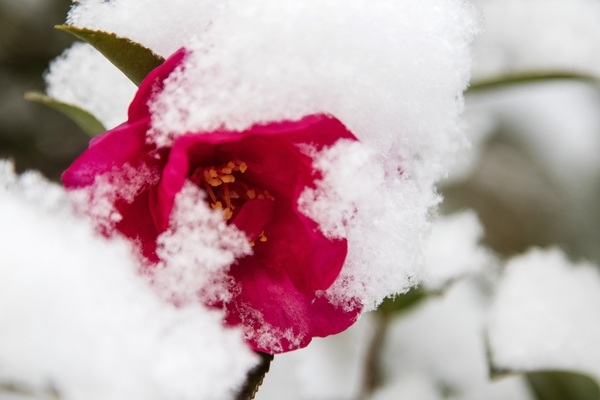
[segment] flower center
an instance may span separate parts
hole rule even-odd
[[[194,170],[190,177],[191,181],[205,190],[209,198],[207,199],[213,210],[221,210],[228,223],[237,216],[244,204],[249,201],[256,200],[269,200],[274,201],[274,197],[266,190],[247,184],[243,181],[242,176],[248,169],[247,165],[244,161],[238,160],[233,160],[221,165],[199,167]],[[263,230],[250,244],[254,246],[256,240],[263,242],[268,241]]]

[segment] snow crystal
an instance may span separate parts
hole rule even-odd
[[[527,371],[545,369],[558,369],[576,370],[593,375],[597,380],[600,376],[600,346],[597,341],[600,336],[600,274],[597,266],[586,263],[571,263],[559,249],[542,250],[536,249],[509,261],[502,279],[499,283],[495,299],[490,314],[489,329],[489,343],[494,364],[497,368],[519,371]]]
[[[136,88],[132,82],[107,59],[88,44],[76,43],[51,63],[48,71],[45,76],[48,96],[65,103],[71,104],[91,113],[108,129],[113,128],[127,119],[127,112],[128,106],[134,95]]]
[[[441,217],[435,221],[426,253],[425,275],[423,283],[426,288],[433,290],[440,290],[452,281],[467,275],[485,274],[495,262],[494,258],[490,251],[479,244],[483,234],[483,228],[473,211],[466,211]]]
[[[158,247],[157,254],[162,261],[152,275],[153,282],[161,293],[169,299],[174,299],[178,304],[198,301],[199,292],[204,302],[225,301],[230,299],[235,289],[227,278],[228,268],[237,258],[251,253],[251,247],[245,235],[235,227],[226,224],[221,213],[211,209],[204,200],[204,193],[189,181],[177,195],[168,230],[160,235],[157,240]]]
[[[474,81],[483,80],[518,73],[553,71],[575,72],[600,76],[600,53],[596,50],[600,39],[600,28],[597,17],[600,13],[600,3],[594,0],[477,0],[475,2],[482,10],[484,30],[475,41],[473,73]]]
[[[97,399],[221,399],[230,397],[243,380],[247,370],[256,362],[254,357],[242,340],[241,331],[223,328],[221,313],[208,310],[199,305],[177,308],[170,303],[162,301],[136,272],[137,265],[125,241],[99,238],[87,223],[73,214],[62,189],[45,181],[39,175],[30,173],[17,178],[7,162],[0,166],[0,294],[0,383],[6,387],[13,386],[31,393],[57,393],[62,400]]]

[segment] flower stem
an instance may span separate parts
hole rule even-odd
[[[383,312],[378,312],[373,315],[376,320],[375,330],[370,343],[365,361],[365,374],[363,384],[359,398],[362,400],[370,398],[376,388],[382,384],[383,374],[381,362],[381,358],[384,344],[391,319],[391,315]]]
[[[257,352],[261,360],[253,369],[249,371],[245,384],[241,389],[236,398],[236,400],[253,400],[259,388],[263,382],[265,376],[269,370],[271,362],[274,357],[272,354]]]

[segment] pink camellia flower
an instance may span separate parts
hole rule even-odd
[[[148,104],[163,87],[163,81],[185,60],[185,50],[180,50],[146,77],[130,106],[127,122],[92,140],[89,148],[64,172],[62,179],[68,190],[92,186],[97,178],[123,167],[144,168],[160,178],[150,180],[134,191],[134,198],[118,198],[113,205],[121,216],[114,228],[135,243],[150,269],[159,261],[157,254],[157,237],[167,229],[176,198],[186,182],[191,182],[206,192],[206,200],[214,210],[221,210],[226,221],[245,233],[252,246],[252,254],[236,260],[227,272],[237,286],[230,300],[208,306],[224,308],[228,325],[240,325],[249,333],[248,341],[255,350],[271,353],[282,352],[306,346],[315,335],[322,337],[343,331],[355,321],[361,307],[356,303],[350,312],[332,304],[317,294],[330,287],[337,278],[344,263],[347,251],[347,241],[327,239],[320,231],[318,225],[298,210],[298,198],[305,187],[312,187],[320,175],[312,166],[312,159],[305,151],[307,145],[317,150],[333,145],[338,139],[357,140],[335,117],[323,114],[307,116],[297,121],[278,121],[255,125],[241,132],[221,130],[209,132],[190,132],[176,137],[170,147],[158,147],[147,139],[151,118]],[[275,344],[261,337],[261,332],[281,332]]]

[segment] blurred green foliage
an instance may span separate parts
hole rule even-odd
[[[535,395],[540,400],[600,400],[600,390],[597,383],[587,376],[571,372],[561,371],[539,371],[541,372],[528,373],[526,376]]]
[[[81,151],[86,148],[89,137],[75,124],[66,117],[47,107],[24,99],[24,93],[31,91],[44,92],[43,74],[51,60],[57,56],[72,43],[73,38],[54,29],[54,25],[63,23],[71,3],[70,0],[0,0],[0,89],[0,159],[13,159],[18,170],[37,169],[53,180],[58,180],[61,173]]]

